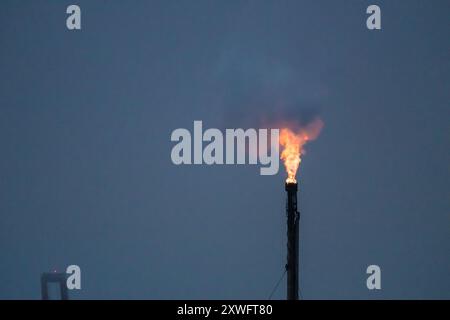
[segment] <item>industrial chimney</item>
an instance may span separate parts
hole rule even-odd
[[[297,209],[297,194],[298,186],[296,178],[297,171],[301,162],[301,157],[304,152],[304,145],[310,141],[316,139],[320,132],[323,126],[323,121],[316,117],[314,120],[294,131],[288,128],[283,128],[280,132],[280,145],[284,148],[280,157],[284,162],[287,174],[285,189],[287,193],[287,202],[286,206],[287,222],[287,262],[286,266],[287,276],[287,300],[298,300],[299,286],[298,260],[299,256],[299,221],[300,215]]]
[[[287,262],[286,266],[287,272],[287,300],[298,300],[298,290],[299,286],[298,267],[299,239],[299,213],[297,210],[297,194],[298,186],[296,182],[285,182],[285,189],[287,193],[287,202],[286,206],[287,222]]]

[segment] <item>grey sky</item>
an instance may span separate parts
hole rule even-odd
[[[305,114],[319,114],[326,124],[320,137],[308,146],[300,171],[300,286],[304,299],[450,298],[449,167],[450,36],[448,26],[449,1],[375,1],[382,9],[382,31],[368,31],[365,24],[367,1],[77,1],[82,11],[82,31],[71,32],[65,28],[65,9],[72,1],[8,1],[0,3],[0,299],[40,299],[39,277],[42,271],[63,270],[72,263],[82,267],[82,291],[70,293],[73,298],[169,299],[173,298],[266,299],[283,271],[285,260],[284,170],[276,176],[260,176],[258,166],[173,166],[170,157],[170,133],[178,127],[192,130],[193,120],[202,120],[205,128],[257,127],[276,119],[299,119]],[[382,290],[376,292],[366,289],[366,266],[377,263],[382,269]],[[285,297],[284,281],[273,297],[280,300]]]

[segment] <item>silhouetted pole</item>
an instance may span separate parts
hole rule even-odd
[[[286,267],[287,271],[287,300],[298,300],[298,289],[299,285],[298,268],[299,238],[299,213],[297,210],[297,183],[285,183],[285,189],[287,192],[287,203],[286,207],[287,213],[287,261]]]

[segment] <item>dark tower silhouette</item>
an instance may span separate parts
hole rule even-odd
[[[59,284],[60,292],[60,299],[63,300],[67,300],[69,299],[68,294],[67,283],[66,285],[67,278],[67,274],[65,273],[59,273],[54,272],[50,273],[43,273],[41,276],[41,290],[42,300],[49,300],[48,284],[51,283],[57,283]]]
[[[299,213],[297,210],[297,193],[298,187],[297,183],[288,182],[284,185],[287,192],[287,202],[286,206],[287,222],[287,262],[286,266],[287,272],[287,300],[298,300],[298,290],[299,286],[298,269],[299,238]]]

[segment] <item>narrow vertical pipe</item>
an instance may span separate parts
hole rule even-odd
[[[298,300],[298,289],[299,285],[298,270],[299,235],[299,214],[297,210],[297,190],[298,188],[297,183],[285,183],[285,189],[287,192],[287,203],[286,207],[287,221],[287,266],[286,264],[287,272],[287,300]]]

